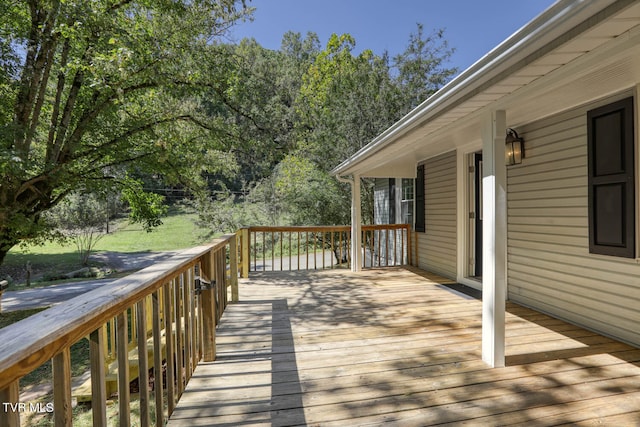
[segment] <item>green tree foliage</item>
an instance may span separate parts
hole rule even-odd
[[[252,201],[258,205],[250,221],[257,224],[343,224],[349,222],[350,204],[350,188],[329,175],[331,169],[361,148],[440,87],[455,73],[455,69],[445,68],[445,64],[452,52],[448,47],[441,31],[425,36],[422,25],[418,25],[417,31],[411,35],[407,49],[391,61],[386,53],[379,57],[369,50],[354,54],[356,42],[349,34],[331,36],[325,48],[321,49],[316,34],[310,33],[303,38],[301,34],[291,32],[284,35],[280,50],[274,51],[262,48],[255,40],[244,40],[234,48],[236,67],[226,93],[238,110],[228,110],[225,119],[234,131],[230,139],[241,173],[225,185],[232,190],[252,188],[240,202]],[[199,199],[199,211],[208,213],[206,221],[213,229],[229,222],[212,211],[229,212],[230,204],[238,202],[238,197],[217,197],[219,201]],[[362,211],[365,222],[373,221],[372,190],[370,183],[363,184]],[[236,213],[232,217],[237,219],[242,216]]]
[[[397,81],[404,96],[404,103],[407,112],[425,100],[448,82],[458,71],[454,68],[446,68],[445,65],[455,50],[449,48],[442,29],[433,32],[425,36],[423,24],[417,24],[416,32],[410,34],[409,43],[405,51],[394,58],[394,64],[397,69]]]
[[[295,102],[302,83],[302,77],[320,51],[318,40],[316,34],[308,34],[305,39],[298,33],[291,33],[284,34],[281,49],[277,51],[269,50],[262,47],[253,39],[245,39],[234,48],[235,62],[234,72],[227,91],[228,99],[238,108],[225,110],[227,122],[232,124],[233,132],[228,141],[238,163],[240,172],[230,187],[235,190],[240,189],[244,183],[255,182],[270,175],[274,168],[297,144],[296,136],[293,130],[299,120],[295,107]],[[212,112],[218,106],[214,105],[207,105]]]
[[[380,132],[396,119],[397,112],[401,107],[401,96],[398,87],[394,86],[386,57],[378,57],[368,50],[354,56],[355,41],[349,34],[340,36],[332,35],[326,47],[316,58],[303,77],[303,82],[296,104],[301,117],[296,130],[300,150],[324,169],[328,171],[369,142]]]
[[[91,193],[79,191],[69,194],[63,201],[47,212],[47,220],[51,222],[62,235],[65,240],[68,239],[74,243],[78,251],[82,265],[87,265],[89,257],[94,247],[105,234],[105,230],[107,222],[106,203],[102,200]]]
[[[157,193],[145,192],[139,182],[135,181],[122,190],[122,199],[127,202],[129,206],[129,218],[132,223],[137,223],[141,225],[145,231],[150,232],[156,227],[162,225],[161,217],[167,213],[167,207],[163,203],[165,198]]]
[[[275,184],[276,199],[287,208],[289,222],[293,225],[316,225],[343,224],[349,221],[350,209],[344,210],[344,206],[350,199],[337,201],[340,197],[344,198],[345,194],[341,189],[340,183],[333,177],[328,174],[315,163],[309,159],[293,155],[289,155],[278,165],[272,178]]]
[[[3,2],[0,11],[0,264],[9,249],[21,240],[31,238],[43,232],[42,214],[78,189],[125,185],[118,177],[135,165],[137,171],[162,173],[167,181],[196,185],[201,179],[203,170],[215,171],[222,165],[217,161],[227,148],[222,142],[230,133],[223,117],[206,115],[201,102],[204,93],[218,105],[230,105],[229,88],[233,83],[228,74],[235,68],[228,48],[216,42],[232,23],[247,13],[243,1],[227,0],[30,0],[19,2]]]

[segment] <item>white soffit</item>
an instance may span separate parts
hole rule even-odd
[[[608,2],[602,1],[595,2],[560,1],[522,29],[526,35],[544,26],[540,19],[551,19],[548,14],[554,11],[553,19],[563,19],[571,12],[575,13],[559,25],[562,31],[556,29],[552,40],[548,35],[539,37],[547,43],[538,45],[525,57],[517,57],[517,52],[488,64],[482,63],[503,45],[492,51],[431,98],[406,116],[353,156],[334,169],[333,174],[388,177],[401,175],[380,175],[389,172],[398,171],[400,166],[412,169],[421,160],[469,143],[471,138],[479,138],[479,125],[482,113],[489,106],[508,110],[509,126],[542,117],[570,107],[569,103],[586,103],[589,92],[602,91],[601,86],[620,86],[633,79],[640,64],[640,54],[633,49],[640,22],[640,3],[629,1]],[[618,68],[625,68],[627,78],[618,80],[610,78],[624,73],[612,71],[617,66],[606,59],[610,53],[616,53],[615,45],[623,45],[618,52],[626,66],[618,64]],[[480,89],[466,89],[465,73],[470,73],[474,67],[481,69]],[[446,102],[450,98],[454,98],[449,107],[441,112],[434,112],[440,103]],[[515,37],[516,43],[506,48],[517,49],[519,42],[517,33],[503,44]],[[585,18],[585,7],[593,7],[593,2],[601,9],[591,10]],[[539,100],[535,106],[522,102],[526,98]],[[574,91],[570,96],[564,96],[564,91]],[[509,64],[511,56],[516,57],[514,64]],[[402,176],[416,172],[405,171]]]

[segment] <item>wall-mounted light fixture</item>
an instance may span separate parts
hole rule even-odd
[[[517,132],[509,127],[506,132],[505,147],[505,162],[507,166],[519,164],[521,163],[524,156],[524,139],[518,136]]]

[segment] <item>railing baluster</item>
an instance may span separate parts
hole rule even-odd
[[[250,267],[250,236],[249,229],[244,228],[246,229],[242,229],[241,238],[241,247],[242,271],[242,277],[247,279]]]
[[[325,267],[325,240],[326,234],[323,232],[321,232],[322,239],[321,244],[322,262],[322,268],[324,271]]]
[[[171,281],[164,283],[163,289],[165,321],[165,337],[166,359],[166,384],[167,396],[168,416],[172,414],[175,407],[175,391],[174,387],[175,383],[175,360],[174,356],[175,352],[174,348],[173,325],[172,307],[173,305],[171,295]]]
[[[53,385],[54,395],[54,426],[59,427],[68,426],[72,424],[71,378],[71,364],[70,347],[65,347],[62,351],[54,356],[52,360]]]
[[[300,239],[301,234],[299,230],[297,233],[297,270],[300,270],[300,251],[301,237]]]
[[[117,315],[116,322],[116,346],[118,366],[118,390],[119,418],[120,426],[127,427],[130,425],[130,412],[129,373],[128,346],[128,334],[127,309]]]
[[[391,229],[385,229],[384,232],[385,239],[384,242],[385,248],[384,252],[385,252],[384,266],[387,267],[390,265],[390,245],[390,241],[392,234]]]
[[[204,318],[203,311],[203,301],[201,293],[196,293],[196,311],[197,315],[196,319],[197,323],[197,338],[198,342],[197,351],[197,359],[199,360],[204,357],[204,331],[203,322]],[[200,273],[202,270],[202,261],[200,261]]]
[[[231,287],[232,298],[232,302],[239,302],[238,274],[237,266],[238,265],[237,258],[238,254],[237,253],[236,240],[231,238],[230,243],[230,247],[229,251],[230,255],[229,261],[230,265]]]
[[[334,254],[336,253],[335,250],[336,249],[334,243],[334,233],[332,230],[330,233],[330,249],[332,253],[330,254],[331,258],[331,269],[335,268],[334,267]]]
[[[155,400],[156,426],[164,426],[164,410],[163,387],[162,349],[161,334],[161,310],[160,292],[157,290],[152,293],[152,306],[153,318],[152,322],[154,354],[154,394]]]
[[[218,291],[219,299],[218,297],[219,304],[217,312],[218,324],[221,319],[227,304],[227,290],[226,267],[226,252],[221,250],[216,252],[216,281],[219,286],[217,289]]]
[[[174,280],[175,317],[176,356],[176,382],[177,388],[176,390],[178,398],[181,395],[184,389],[183,376],[184,371],[183,368],[183,344],[182,327],[183,317],[182,312],[183,306],[182,295],[183,281],[181,272]]]
[[[117,356],[116,349],[116,331],[115,318],[111,318],[109,322],[109,359],[112,360],[116,360]]]
[[[288,239],[289,247],[288,251],[289,261],[289,271],[293,270],[292,269],[292,233],[290,230],[288,233]]]
[[[372,229],[371,232],[377,245],[376,253],[377,255],[375,263],[372,267],[381,267],[382,265],[382,259],[383,255],[382,246],[384,235],[381,230],[377,229]]]
[[[140,423],[141,427],[148,427],[150,423],[149,390],[148,359],[146,317],[146,298],[136,303],[136,308],[138,320],[137,329],[138,361],[138,379],[139,393],[140,415]]]
[[[393,230],[393,265],[397,265],[397,230],[395,227]]]
[[[90,360],[91,382],[91,399],[93,422],[93,427],[101,427],[106,425],[106,401],[107,397],[106,393],[105,376],[104,332],[105,325],[91,332],[89,339],[90,345]]]
[[[253,239],[250,240],[253,242],[254,254],[253,271],[257,271],[257,254],[258,244],[257,239],[258,233],[257,232],[253,233],[252,232]]]
[[[185,373],[185,384],[187,384],[192,376],[193,368],[193,361],[192,354],[193,350],[192,343],[192,323],[191,311],[192,291],[194,284],[192,274],[193,269],[191,266],[184,274],[185,278],[184,287],[184,343],[185,353],[184,357]]]
[[[0,426],[5,427],[20,427],[21,424],[20,419],[20,413],[17,408],[17,404],[19,403],[19,381],[17,380],[11,383],[5,388],[0,390],[0,402],[9,404],[9,406],[14,405],[15,409],[3,405],[0,412]]]

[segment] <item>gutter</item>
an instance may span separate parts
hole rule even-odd
[[[347,174],[350,169],[389,145],[411,130],[423,123],[447,112],[467,99],[479,93],[518,70],[615,13],[633,2],[633,0],[559,0],[472,65],[433,95],[390,127],[368,144],[332,170],[331,175]]]

